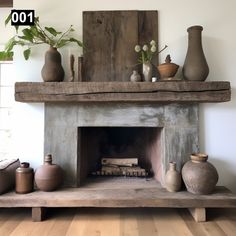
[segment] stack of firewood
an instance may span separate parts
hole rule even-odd
[[[92,172],[92,175],[97,176],[120,176],[139,177],[144,177],[148,176],[148,172],[144,169],[139,166],[138,165],[138,159],[136,158],[102,158],[101,161],[101,169],[97,171]]]

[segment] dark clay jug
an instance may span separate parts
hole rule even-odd
[[[44,160],[44,164],[37,169],[35,173],[35,182],[38,188],[39,189],[43,191],[52,191],[57,189],[62,183],[63,177],[63,173],[61,167],[55,164],[52,164],[52,156],[53,155],[49,154],[45,156]]]
[[[61,56],[57,49],[53,47],[50,47],[48,51],[46,52],[45,57],[45,63],[42,69],[41,73],[42,77],[45,82],[59,82],[63,81],[64,77],[64,70],[61,64]]]
[[[18,168],[16,170],[16,190],[15,188],[16,193],[19,193],[24,194],[32,192],[33,190],[34,171],[33,170],[30,166],[28,162],[22,162]]]
[[[202,33],[203,27],[201,26],[192,26],[187,29],[189,35],[188,36],[188,49],[183,68],[183,73],[184,77],[186,80],[195,81],[205,81],[209,73],[209,68],[203,51],[202,44],[201,31]]]

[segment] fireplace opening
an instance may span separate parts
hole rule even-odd
[[[159,181],[161,177],[161,132],[162,128],[152,127],[79,127],[78,130],[78,181],[78,185],[83,185],[87,179],[99,178],[101,176],[107,178],[116,176],[131,177],[146,177],[150,178],[152,177]]]

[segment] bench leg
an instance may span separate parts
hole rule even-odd
[[[188,208],[189,211],[196,222],[205,222],[206,220],[206,208]]]
[[[46,208],[42,207],[33,207],[32,210],[32,220],[35,222],[39,222],[44,220],[45,218],[46,212]]]

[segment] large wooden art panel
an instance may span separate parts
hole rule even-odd
[[[158,37],[158,16],[157,11],[89,11],[83,13],[83,41],[86,47],[84,50],[84,72],[83,81],[129,81],[133,69],[137,69],[137,64],[138,56],[133,47],[137,44],[149,43],[153,39],[157,41]],[[157,63],[157,58],[154,59],[154,64]]]

